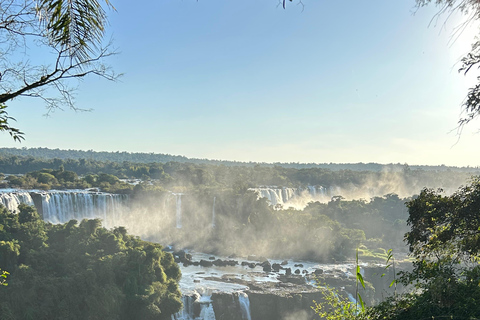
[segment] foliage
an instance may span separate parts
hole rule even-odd
[[[343,170],[354,171],[389,172],[396,172],[425,171],[444,172],[446,171],[460,173],[460,172],[472,174],[478,172],[478,168],[466,167],[459,167],[440,165],[411,165],[398,163],[394,164],[364,163],[272,163],[246,162],[189,158],[183,156],[157,153],[113,152],[86,150],[67,150],[43,148],[8,148],[4,147],[0,149],[0,154],[6,157],[17,156],[17,159],[41,159],[45,161],[43,166],[36,168],[23,168],[23,173],[42,168],[48,168],[45,164],[49,160],[57,159],[65,161],[69,160],[78,161],[82,159],[94,162],[105,162],[143,164],[161,163],[165,164],[169,162],[188,163],[197,165],[202,164],[232,167],[230,166],[251,167],[265,167],[270,168],[275,167],[293,169],[308,169],[312,168],[321,169],[327,169],[330,171],[339,171]]]
[[[334,288],[325,285],[324,287],[321,287],[323,295],[323,301],[321,302],[313,301],[314,305],[312,308],[316,315],[323,319],[330,320],[355,320],[357,317],[356,303],[351,301],[340,292]]]
[[[462,32],[468,24],[478,21],[480,17],[480,8],[477,0],[416,0],[417,6],[420,7],[433,3],[439,7],[439,11],[437,17],[443,14],[447,15],[447,19],[455,12],[459,12],[465,15],[467,18],[459,27],[458,25],[455,33]],[[478,77],[479,83],[469,89],[466,98],[463,103],[463,110],[464,114],[459,121],[459,130],[461,133],[463,126],[479,116],[480,114],[480,77]],[[464,56],[461,60],[461,65],[459,72],[466,74],[470,72],[473,69],[478,69],[480,66],[480,41],[477,36],[471,47],[471,51]]]
[[[34,209],[21,204],[18,215],[13,214],[4,208],[0,207],[0,268],[10,270],[9,285],[0,291],[0,313],[4,319],[170,319],[170,315],[178,311],[181,306],[181,294],[178,288],[178,284],[181,274],[170,253],[165,253],[160,245],[143,241],[136,237],[127,234],[125,228],[119,227],[110,231],[102,228],[99,220],[82,220],[79,225],[75,219],[65,224],[53,225],[42,221]]]
[[[414,284],[414,290],[410,293],[389,298],[378,306],[367,311],[368,319],[439,319],[443,318],[454,319],[480,319],[480,266],[478,262],[480,257],[480,221],[478,213],[480,208],[480,179],[477,177],[472,179],[471,183],[449,196],[444,196],[441,190],[424,189],[417,198],[407,203],[409,214],[408,222],[412,230],[405,235],[411,254],[414,258],[413,271],[402,273],[401,281],[405,284]]]
[[[9,120],[14,120],[5,113],[6,103],[18,97],[26,96],[40,98],[45,102],[49,113],[63,105],[79,111],[75,104],[71,83],[88,75],[94,75],[113,80],[117,77],[110,69],[101,63],[103,59],[113,53],[102,42],[107,22],[104,10],[99,2],[95,0],[0,0],[0,36],[2,40],[0,44],[0,106],[0,130],[10,133],[15,140],[23,139],[23,133],[9,125]],[[31,55],[43,53],[49,56],[50,62],[43,65],[31,65]],[[107,0],[106,5],[113,8]]]
[[[6,280],[8,275],[9,275],[9,272],[0,269],[1,274],[0,275],[0,285],[5,286],[9,285],[8,284]]]
[[[9,133],[13,139],[19,142],[23,139],[24,139],[24,133],[19,130],[19,129],[12,127],[9,125],[9,121],[11,120],[15,121],[15,119],[9,116],[6,110],[6,105],[2,104],[0,104],[0,131],[4,131]]]

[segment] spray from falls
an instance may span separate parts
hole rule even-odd
[[[181,229],[182,227],[182,203],[181,196],[184,194],[180,193],[175,193],[172,195],[175,195],[176,199],[176,227],[177,229]]]
[[[212,215],[212,228],[215,228],[215,207],[216,197],[213,197]]]

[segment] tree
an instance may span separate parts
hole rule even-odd
[[[420,8],[434,2],[439,8],[438,16],[445,14],[449,16],[454,12],[459,12],[467,16],[467,20],[458,27],[459,32],[464,29],[465,26],[474,21],[478,21],[480,18],[480,7],[477,0],[416,0],[417,7]],[[465,125],[480,115],[480,77],[477,77],[479,83],[468,90],[467,95],[462,105],[463,109],[463,115],[458,122],[459,126],[458,128],[460,132],[464,125]],[[459,71],[465,74],[469,73],[472,69],[480,68],[480,39],[476,38],[472,45],[472,50],[461,59],[461,66]]]
[[[47,113],[64,106],[80,111],[75,105],[72,82],[90,75],[95,75],[111,80],[117,79],[117,75],[102,63],[103,59],[115,53],[110,50],[110,45],[103,46],[103,38],[107,21],[105,12],[98,0],[0,0],[0,131],[8,132],[17,142],[24,138],[23,132],[11,126],[10,121],[15,119],[8,116],[6,103],[18,97],[26,96],[40,98],[46,103]],[[37,65],[30,63],[31,56],[39,51],[49,53],[50,63]],[[106,7],[113,8],[109,1],[105,0]]]
[[[414,284],[416,290],[398,297],[389,299],[367,312],[367,319],[431,319],[435,318],[462,319],[480,319],[480,266],[478,262],[480,257],[480,219],[479,215],[480,205],[480,177],[472,178],[471,184],[463,187],[450,196],[444,196],[441,190],[424,189],[417,198],[407,203],[409,211],[408,223],[412,229],[406,235],[406,240],[413,258],[413,271],[404,273],[401,280],[405,285]]]

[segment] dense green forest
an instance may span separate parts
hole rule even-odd
[[[103,187],[104,191],[125,193],[134,188],[121,183],[116,177],[122,179],[140,179],[144,181],[155,180],[151,183],[170,190],[189,190],[201,188],[233,189],[242,188],[251,188],[260,186],[303,187],[309,186],[339,187],[350,190],[365,191],[363,197],[360,191],[355,196],[369,198],[369,194],[380,195],[396,193],[403,197],[417,193],[424,187],[436,188],[441,187],[448,190],[454,190],[465,183],[475,172],[437,171],[410,168],[408,165],[404,165],[401,171],[374,171],[334,170],[319,168],[307,168],[299,169],[276,166],[230,166],[211,164],[200,164],[173,162],[161,163],[143,163],[102,161],[83,159],[48,159],[14,156],[0,156],[0,173],[9,174],[27,174],[23,177],[7,177],[6,183],[3,187],[48,189],[53,188],[74,188]]]
[[[409,213],[408,224],[410,228],[406,235],[406,239],[413,262],[413,271],[400,274],[399,280],[405,285],[411,285],[411,290],[404,294],[392,296],[375,307],[368,309],[355,319],[376,320],[460,319],[467,319],[471,320],[480,319],[480,221],[479,217],[480,199],[480,179],[476,178],[468,185],[460,189],[452,195],[447,196],[434,190],[424,189],[417,198],[413,199],[407,203]]]
[[[0,268],[9,271],[8,285],[0,289],[0,314],[2,320],[17,319],[126,319],[171,319],[170,315],[178,311],[181,306],[181,295],[177,284],[182,275],[171,254],[164,252],[159,244],[146,242],[126,233],[126,228],[120,227],[110,230],[102,229],[100,220],[83,220],[79,224],[74,220],[67,223],[54,225],[43,221],[32,207],[22,205],[17,215],[0,206]]]
[[[94,162],[98,161],[105,162],[114,162],[121,163],[125,162],[138,163],[161,163],[174,162],[185,163],[251,167],[255,166],[270,167],[279,166],[279,167],[299,169],[314,168],[328,169],[334,171],[342,170],[361,171],[402,171],[405,165],[401,164],[355,163],[271,163],[245,162],[205,159],[189,158],[182,156],[166,154],[147,153],[113,152],[101,152],[90,150],[86,151],[80,150],[67,150],[43,148],[0,148],[0,155],[6,157],[13,156],[51,160],[55,159],[66,160],[79,160],[84,159]],[[441,165],[434,166],[420,165],[411,165],[410,168],[416,170],[439,171],[476,172],[480,172],[480,169],[476,167],[457,167]],[[31,168],[26,171],[38,170]]]

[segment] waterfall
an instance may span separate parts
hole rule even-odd
[[[247,294],[243,292],[239,292],[238,295],[238,300],[241,312],[242,318],[244,320],[251,320],[250,305],[250,303],[249,298]]]
[[[96,193],[81,191],[68,192],[62,191],[56,191],[54,192],[48,192],[40,193],[43,216],[44,220],[54,223],[64,223],[70,220],[75,219],[79,221],[83,219],[99,218],[103,219],[104,226],[114,226],[121,204],[124,202],[125,196],[110,194],[95,192]]]
[[[176,198],[176,227],[177,229],[181,229],[182,227],[182,209],[181,196],[184,194],[180,193],[179,193],[174,194]]]
[[[216,197],[213,197],[212,215],[212,228],[215,228],[215,205]]]
[[[179,312],[173,315],[172,316],[172,320],[193,320],[195,319],[194,314],[194,307],[193,305],[197,298],[197,296],[191,296],[183,295],[182,297],[182,301],[183,307]]]
[[[258,198],[266,198],[269,204],[273,206],[277,209],[281,209],[283,207],[293,207],[297,209],[302,209],[310,202],[314,201],[327,202],[331,200],[331,197],[335,190],[339,190],[338,188],[330,187],[328,189],[322,186],[308,186],[304,188],[293,188],[270,186],[263,186],[265,187],[251,188],[248,190],[254,191],[257,195]]]
[[[120,212],[127,199],[127,195],[112,194],[97,192],[92,192],[79,190],[71,191],[9,191],[0,191],[0,202],[11,211],[17,211],[19,203],[36,206],[37,210],[44,220],[53,223],[64,223],[70,220],[75,219],[79,221],[86,218],[102,218],[104,227],[113,227]]]
[[[183,295],[182,298],[183,308],[177,313],[171,316],[171,320],[215,320],[215,315],[210,295],[201,295],[197,292],[195,292],[191,295]]]
[[[22,203],[29,205],[34,205],[33,199],[32,198],[28,192],[24,191],[15,191],[7,190],[10,192],[0,192],[0,203],[4,205],[6,208],[12,212],[17,211],[19,205]]]

